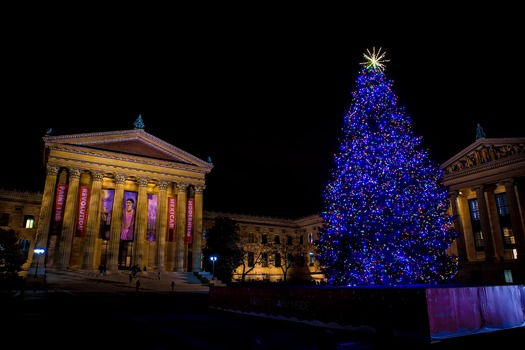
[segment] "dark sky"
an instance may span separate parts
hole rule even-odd
[[[511,10],[479,9],[413,9],[404,19],[389,11],[332,10],[333,15],[311,8],[304,11],[267,12],[253,11],[240,15],[214,16],[211,10],[204,14],[178,12],[171,20],[149,17],[73,16],[58,20],[33,14],[21,16],[16,26],[4,32],[2,75],[3,136],[0,140],[3,157],[0,186],[5,189],[43,191],[44,171],[41,156],[41,137],[52,127],[57,135],[131,129],[138,115],[142,114],[147,132],[202,159],[211,156],[215,167],[208,176],[204,200],[205,210],[289,218],[318,214],[322,207],[321,193],[329,176],[343,118],[351,102],[351,93],[366,50],[381,47],[387,57],[386,75],[394,81],[393,89],[412,120],[414,133],[423,137],[423,144],[437,163],[443,162],[475,141],[477,122],[482,125],[487,137],[525,137],[520,121],[523,117],[524,75],[521,65],[522,23]]]

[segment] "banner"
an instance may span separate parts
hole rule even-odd
[[[84,237],[86,231],[88,211],[87,212],[88,206],[90,193],[90,189],[85,186],[81,186],[80,189],[79,201],[77,215],[76,233],[75,236],[78,237]]]
[[[155,194],[148,194],[148,218],[147,225],[146,240],[149,241],[155,241],[156,239],[156,229],[157,207],[157,195]]]
[[[168,222],[166,236],[166,242],[174,242],[175,240],[176,224],[176,199],[173,197],[168,197]]]
[[[136,203],[138,194],[135,192],[124,191],[124,204],[122,217],[121,236],[121,240],[128,241],[132,241],[134,238],[134,227],[136,208]]]
[[[59,223],[62,222],[63,218],[63,211],[67,188],[67,184],[58,184],[57,186],[57,190],[55,204],[55,214],[54,219],[55,223]]]
[[[194,200],[190,198],[187,202],[187,219],[186,232],[185,241],[188,243],[192,243],[193,225],[194,205]]]
[[[112,216],[112,211],[114,199],[114,195],[115,189],[102,189],[101,217],[100,224],[99,238],[101,238],[105,240],[109,240],[110,235],[110,231]]]

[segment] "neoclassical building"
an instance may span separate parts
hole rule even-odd
[[[135,266],[148,269],[179,271],[200,271],[203,203],[203,191],[205,187],[205,175],[211,171],[213,165],[189,154],[147,133],[141,127],[130,130],[57,136],[47,135],[43,137],[44,163],[47,170],[34,247],[46,249],[45,265],[61,269],[96,269],[102,266],[110,271]]]
[[[205,175],[212,170],[213,164],[197,158],[137,128],[132,130],[43,137],[44,159],[47,173],[43,194],[0,190],[0,227],[14,229],[20,233],[22,247],[28,257],[24,270],[39,263],[58,269],[96,269],[104,265],[108,270],[129,269],[133,266],[159,271],[202,271],[203,232],[212,226],[217,216],[227,216],[236,222],[248,250],[257,255],[265,241],[290,242],[291,254],[302,257],[303,266],[295,264],[288,277],[300,276],[319,281],[323,280],[315,254],[315,242],[322,220],[318,215],[297,219],[283,219],[226,213],[207,212],[203,210],[203,192],[205,188]],[[525,283],[525,138],[487,138],[483,136],[442,164],[445,184],[450,194],[450,213],[456,216],[454,224],[460,235],[449,251],[459,257],[460,270],[456,277],[456,282],[497,284],[504,283]],[[282,280],[282,269],[256,261],[247,261],[245,266],[254,267],[244,276],[247,280]],[[233,274],[238,280],[243,272],[242,265]],[[34,255],[35,248],[45,249],[43,256]]]
[[[220,216],[229,218],[235,222],[241,237],[241,243],[247,253],[245,262],[233,272],[233,279],[240,280],[249,281],[267,281],[271,282],[284,281],[314,281],[319,283],[326,281],[316,256],[316,250],[315,241],[318,236],[318,230],[322,223],[322,218],[318,215],[313,215],[296,219],[277,218],[260,216],[204,211],[203,222],[203,227],[205,231],[213,226],[216,218]]]
[[[444,182],[450,193],[450,210],[455,216],[454,227],[461,233],[451,249],[458,255],[461,269],[457,277],[458,281],[481,283],[525,283],[525,138],[486,138],[481,134],[476,141],[441,165],[444,172]]]

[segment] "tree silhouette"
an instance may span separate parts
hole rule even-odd
[[[238,266],[242,264],[243,256],[242,246],[240,245],[241,239],[237,224],[231,218],[223,216],[218,216],[215,220],[214,225],[204,234],[205,244],[202,250],[203,258],[203,266],[206,271],[212,271],[214,264],[214,275],[223,282],[230,283],[233,277],[233,272]],[[217,256],[217,261],[213,264],[210,259],[211,256]]]
[[[21,280],[18,274],[22,269],[22,265],[25,263],[27,258],[25,254],[21,251],[19,243],[20,242],[18,233],[12,229],[8,229],[0,228],[0,285],[2,289],[6,287],[9,288],[16,286]]]

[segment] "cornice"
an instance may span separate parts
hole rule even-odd
[[[169,161],[156,159],[152,162],[152,158],[134,155],[130,155],[122,156],[122,153],[98,150],[96,151],[79,148],[70,147],[63,145],[48,146],[49,150],[74,154],[82,156],[108,159],[110,161],[120,161],[143,165],[148,165],[158,167],[162,167],[182,171],[197,172],[195,173],[206,174],[212,169],[199,167],[195,165],[191,165],[184,163],[171,162]],[[68,158],[48,155],[51,158],[65,160],[72,160]],[[88,164],[98,164],[94,162],[84,162]],[[112,164],[113,167],[117,168],[119,167]]]
[[[42,201],[43,194],[39,192],[31,192],[25,191],[25,192],[14,190],[10,190],[0,189],[0,198],[8,199],[21,200],[40,202]]]
[[[240,214],[236,214],[220,212],[210,211],[203,211],[203,218],[206,219],[212,220],[220,216],[227,217],[240,224],[245,223],[265,225],[272,225],[280,227],[286,227],[295,229],[310,225],[319,223],[319,225],[322,221],[321,216],[314,215],[300,219],[296,220],[289,219],[260,216]]]
[[[106,177],[112,177],[117,178],[117,174],[125,174],[127,178],[137,178],[141,176],[145,176],[152,180],[162,180],[175,182],[179,183],[180,182],[188,183],[194,185],[202,185],[206,182],[204,177],[201,178],[192,176],[187,176],[179,174],[174,174],[146,169],[141,169],[110,165],[100,165],[99,163],[66,159],[60,160],[60,158],[50,158],[50,164],[62,167],[72,167],[81,168],[92,171],[102,171]]]

